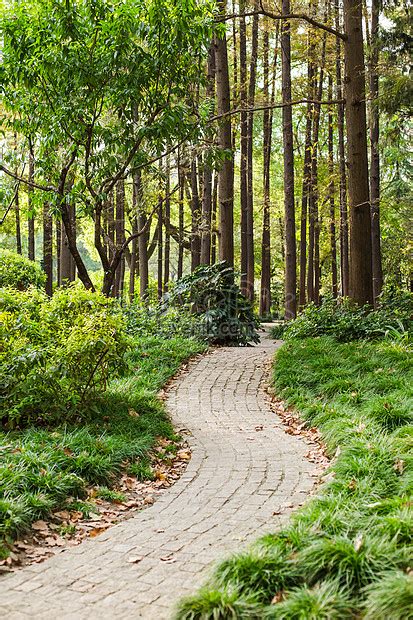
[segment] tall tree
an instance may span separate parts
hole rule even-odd
[[[247,267],[247,296],[252,302],[254,298],[255,263],[254,244],[254,201],[253,180],[254,176],[253,161],[254,114],[251,110],[247,115],[247,212],[246,225]],[[251,39],[251,51],[248,92],[248,108],[253,109],[255,101],[256,77],[257,68],[258,50],[259,16],[257,12],[253,16]],[[258,10],[259,2],[254,0],[254,10]]]
[[[34,215],[33,192],[33,187],[29,185],[28,190],[28,207],[29,211],[28,218],[28,258],[33,261],[35,260],[35,220]],[[28,177],[30,182],[33,183],[34,181],[34,157],[33,148],[31,140],[29,142],[29,166]]]
[[[47,295],[51,296],[53,292],[53,256],[52,252],[53,244],[53,223],[49,205],[46,201],[43,206],[43,268],[46,275],[45,292],[46,290]]]
[[[330,238],[331,269],[332,293],[333,297],[337,297],[338,291],[337,258],[336,233],[336,219],[335,196],[335,186],[334,177],[335,173],[334,166],[334,118],[331,104],[328,109],[328,164],[329,178],[328,193],[330,212],[330,226],[329,224]],[[328,87],[328,99],[332,101],[333,83],[332,76],[329,74]]]
[[[345,56],[345,88],[346,110],[348,176],[348,197],[349,201],[351,230],[350,239],[350,286],[349,295],[358,305],[373,304],[371,217],[369,194],[369,180],[367,146],[365,69],[363,39],[362,16],[362,5],[361,0],[343,0],[344,22],[346,37],[344,44]]]
[[[378,72],[377,68],[379,56],[379,39],[378,35],[380,7],[380,0],[372,0],[371,7],[371,30],[370,34],[371,42],[369,64],[370,106],[370,192],[372,227],[372,258],[373,292],[375,304],[382,290],[383,282],[383,277],[381,251],[380,216],[380,165],[379,142],[379,112],[378,105],[379,85]]]
[[[292,120],[291,91],[291,55],[290,22],[286,19],[282,21],[281,40],[282,62],[282,97],[283,105],[282,112],[284,160],[284,202],[285,224],[285,317],[288,321],[296,316],[296,245],[295,222],[294,181],[293,127]],[[290,0],[282,0],[282,15],[290,15]]]
[[[220,147],[226,154],[225,159],[221,165],[219,173],[218,192],[220,227],[220,236],[219,245],[220,259],[226,261],[230,266],[234,265],[233,209],[234,195],[234,164],[232,148],[232,137],[231,120],[229,114],[231,109],[230,90],[226,36],[223,32],[214,37],[216,68],[217,113],[222,116],[219,126],[218,138]],[[220,0],[219,5],[221,18],[225,18],[226,0]]]
[[[336,36],[336,90],[338,103],[337,108],[338,157],[339,163],[340,189],[340,263],[341,285],[341,295],[346,298],[349,294],[349,240],[348,219],[347,196],[347,177],[345,155],[345,133],[344,129],[345,119],[345,106],[343,100],[342,67],[341,42],[340,38]],[[335,24],[336,30],[340,30],[340,23],[339,0],[335,1]]]

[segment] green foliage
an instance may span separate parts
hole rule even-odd
[[[155,306],[147,307],[138,302],[134,302],[126,307],[124,311],[127,322],[127,332],[134,336],[157,336],[165,338],[178,337],[188,338],[193,337],[200,337],[199,330],[199,318],[187,308],[170,307],[166,308],[163,303]]]
[[[351,611],[351,597],[344,591],[343,591],[335,581],[326,581],[311,588],[305,586],[289,591],[285,593],[286,600],[270,608],[266,617],[281,620],[344,620],[355,616]]]
[[[385,291],[381,297],[379,309],[373,311],[368,308],[361,308],[352,304],[349,300],[337,300],[327,296],[319,307],[311,302],[296,319],[290,323],[275,326],[272,331],[272,337],[277,338],[306,338],[325,335],[331,335],[339,341],[346,342],[359,339],[377,339],[387,336],[391,338],[408,341],[410,336],[413,332],[413,294],[403,291],[390,288]]]
[[[0,368],[0,419],[10,428],[41,422],[49,424],[71,419],[90,413],[107,387],[109,376],[124,369],[124,355],[128,347],[123,318],[115,309],[114,303],[98,294],[88,292],[80,288],[61,289],[50,299],[45,295],[3,290],[0,295],[0,306],[6,327],[1,331]]]
[[[29,287],[42,288],[46,279],[45,275],[36,263],[14,252],[4,249],[0,249],[0,288],[5,287],[15,288],[21,291],[28,289]]]
[[[259,620],[262,618],[261,609],[253,595],[245,596],[241,594],[235,589],[228,588],[223,590],[212,590],[206,589],[201,591],[198,596],[191,597],[186,599],[181,602],[176,616],[177,620],[249,620]]]
[[[371,585],[366,588],[365,593],[367,595],[364,607],[365,614],[363,617],[367,620],[412,620],[413,616],[413,576],[410,572],[406,573],[399,570],[386,573]]]
[[[217,600],[231,586],[244,598],[252,596],[259,602],[258,617],[309,620],[360,617],[401,620],[411,619],[412,598],[411,571],[413,516],[413,427],[412,422],[413,370],[409,348],[390,340],[338,343],[336,339],[324,336],[306,340],[290,339],[278,352],[274,372],[275,388],[288,404],[296,407],[307,424],[320,429],[333,459],[328,478],[318,495],[293,516],[290,525],[276,534],[265,536],[248,551],[223,562],[217,569],[210,583],[210,594]],[[192,598],[191,609],[204,605],[209,591],[204,589],[198,599]],[[213,620],[213,608],[204,607],[203,620]]]
[[[9,539],[25,531],[33,520],[46,517],[53,509],[61,508],[68,499],[67,508],[79,509],[79,501],[86,496],[89,485],[99,485],[98,493],[110,500],[121,498],[111,488],[120,473],[124,471],[143,474],[148,468],[148,453],[160,435],[172,439],[175,435],[161,403],[156,396],[159,390],[168,378],[176,372],[183,360],[203,349],[195,340],[171,339],[167,342],[156,337],[136,339],[129,353],[129,372],[123,376],[112,379],[103,399],[97,401],[93,416],[81,424],[71,423],[55,426],[51,429],[30,427],[21,431],[0,432],[0,540]]]
[[[251,342],[259,342],[258,330],[259,320],[254,314],[252,305],[241,293],[239,288],[235,282],[233,269],[227,266],[224,261],[210,266],[200,266],[191,275],[185,276],[179,281],[165,300],[166,307],[185,307],[199,317],[197,328],[197,335],[213,343],[221,344],[246,345]]]

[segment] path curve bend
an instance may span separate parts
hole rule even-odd
[[[265,391],[269,361],[278,345],[265,336],[257,346],[244,348],[221,348],[189,364],[189,368],[174,381],[168,392],[167,406],[176,428],[186,433],[192,452],[192,458],[184,475],[149,508],[113,527],[103,534],[37,565],[27,567],[0,580],[0,616],[8,620],[33,619],[103,620],[141,618],[148,620],[171,620],[177,599],[192,592],[203,583],[213,562],[242,549],[258,536],[277,529],[294,507],[302,503],[314,483],[314,466],[304,458],[308,448],[303,439],[286,434],[280,421],[270,409]],[[143,557],[138,563],[130,563],[131,556]]]

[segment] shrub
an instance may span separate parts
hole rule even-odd
[[[258,330],[259,320],[254,314],[252,305],[241,293],[239,288],[235,283],[233,269],[227,266],[225,261],[211,266],[200,266],[190,275],[186,276],[179,280],[174,288],[165,300],[165,306],[170,307],[184,307],[191,311],[198,316],[199,324],[198,335],[212,343],[221,344],[246,345],[251,342],[259,342]]]
[[[386,573],[380,579],[369,586],[364,590],[367,595],[364,607],[366,613],[364,617],[367,620],[411,620],[413,617],[413,575],[405,573],[399,570]]]
[[[106,389],[109,375],[123,368],[123,357],[128,345],[123,317],[115,309],[114,303],[101,295],[73,287],[66,290],[59,290],[51,300],[45,295],[39,293],[8,291],[3,290],[0,296],[0,308],[7,327],[0,332],[0,420],[10,428],[35,423],[52,423],[69,419],[75,415],[82,415],[91,410],[95,402]]]
[[[379,339],[387,336],[397,341],[408,341],[413,331],[413,294],[407,292],[391,289],[383,291],[378,309],[373,311],[368,307],[360,307],[355,305],[348,299],[342,299],[338,300],[331,297],[326,297],[320,307],[311,302],[293,322],[275,326],[272,331],[272,337],[297,338],[301,339],[326,335],[330,335],[339,341],[346,342],[359,339]]]
[[[40,288],[44,286],[46,277],[44,273],[36,263],[14,252],[4,249],[0,249],[0,287],[11,287],[22,291],[27,289],[31,286],[36,288]]]
[[[157,336],[161,338],[184,337],[182,338],[200,337],[198,325],[199,321],[198,317],[187,308],[166,307],[163,305],[157,305],[150,307],[146,307],[135,301],[124,309],[128,333],[135,337],[144,336]]]

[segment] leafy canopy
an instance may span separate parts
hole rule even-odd
[[[0,25],[3,42],[1,82],[6,107],[11,113],[10,127],[28,137],[36,136],[36,173],[50,181],[57,165],[71,156],[82,168],[78,190],[88,189],[93,198],[105,193],[113,177],[141,164],[175,139],[179,140],[197,129],[199,119],[195,109],[196,84],[200,81],[199,63],[206,54],[213,27],[213,4],[207,0],[127,0],[115,2],[104,0],[28,0],[24,2],[16,1],[0,14]]]

